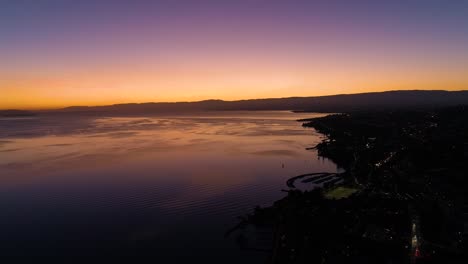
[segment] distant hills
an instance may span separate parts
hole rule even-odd
[[[359,110],[372,110],[422,108],[468,104],[468,91],[416,90],[409,91],[395,91],[336,95],[328,96],[306,97],[275,98],[271,99],[257,99],[233,101],[213,100],[209,100],[194,102],[173,102],[129,104],[121,104],[105,106],[84,107],[80,106],[69,107],[53,111],[56,112],[105,113],[120,114],[129,114],[152,113],[212,111],[231,110],[283,110],[300,111],[323,112],[343,112]]]
[[[0,117],[21,117],[34,116],[35,114],[33,112],[21,110],[0,110]]]

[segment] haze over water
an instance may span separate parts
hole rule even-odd
[[[174,262],[185,260],[230,263],[253,263],[264,257],[264,253],[240,251],[232,238],[224,239],[224,233],[238,222],[237,217],[250,212],[257,205],[267,205],[284,196],[285,182],[290,177],[308,172],[337,171],[336,165],[327,160],[319,159],[315,151],[304,149],[319,143],[322,136],[309,128],[303,128],[297,119],[323,115],[272,111],[268,112],[221,112],[192,115],[120,117],[92,117],[44,114],[29,118],[0,118],[0,208],[3,216],[0,220],[2,254],[30,256],[41,255],[144,255]]]

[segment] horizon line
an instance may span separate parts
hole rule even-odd
[[[276,97],[256,98],[244,99],[232,100],[228,100],[216,98],[200,100],[192,101],[155,101],[139,102],[117,103],[113,104],[91,105],[72,105],[60,107],[36,107],[14,108],[6,108],[4,109],[0,108],[0,111],[22,110],[33,111],[43,111],[64,110],[70,108],[77,108],[81,107],[84,108],[117,106],[122,105],[132,105],[155,104],[165,104],[188,103],[197,103],[210,101],[233,102],[260,100],[288,99],[293,98],[316,98],[338,96],[354,95],[369,94],[374,94],[396,92],[449,92],[459,92],[468,91],[468,89],[464,90],[453,90],[433,89],[429,90],[421,89],[412,89],[410,90],[398,89],[396,90],[391,90],[370,92],[350,93],[344,93],[312,96],[296,96]]]

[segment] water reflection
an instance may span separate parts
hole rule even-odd
[[[1,243],[13,255],[71,254],[88,255],[101,253],[130,255],[137,254],[151,255],[159,258],[200,260],[218,262],[220,257],[233,263],[254,261],[258,256],[248,252],[240,252],[232,241],[224,241],[223,232],[237,221],[235,217],[250,211],[253,205],[266,205],[281,197],[285,180],[291,176],[317,171],[336,171],[336,166],[329,161],[317,159],[316,153],[304,149],[320,142],[320,136],[310,129],[302,128],[296,119],[317,116],[313,114],[295,114],[287,112],[229,112],[225,113],[206,113],[189,116],[99,117],[47,115],[26,119],[0,120],[0,205],[4,216],[0,221]]]

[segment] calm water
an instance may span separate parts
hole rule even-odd
[[[304,173],[322,171],[336,172],[337,168],[332,162],[318,158],[316,152],[304,149],[318,143],[322,137],[312,129],[303,128],[295,119],[318,116],[318,114],[296,114],[288,112],[229,112],[212,114],[208,113],[189,116],[115,117],[102,118],[75,116],[44,115],[32,118],[0,119],[0,231],[1,255],[46,256],[51,255],[74,256],[113,255],[143,255],[172,264],[188,260],[212,263],[261,263],[264,253],[240,251],[232,238],[225,239],[223,233],[237,223],[237,217],[248,213],[255,205],[268,205],[285,195],[280,190],[286,188],[285,181],[290,177]]]

